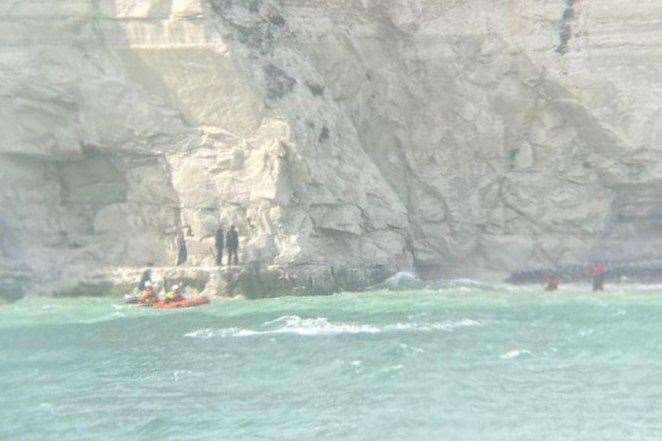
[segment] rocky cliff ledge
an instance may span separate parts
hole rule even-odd
[[[322,295],[331,294],[340,290],[353,291],[361,290],[368,287],[367,282],[374,280],[384,280],[386,274],[382,273],[366,274],[362,271],[328,268],[294,268],[290,266],[261,266],[256,263],[240,267],[214,267],[200,266],[178,267],[151,267],[152,282],[160,293],[165,294],[173,285],[178,284],[184,288],[185,294],[194,296],[260,298],[290,295]],[[71,278],[56,284],[48,284],[44,289],[38,286],[31,294],[61,297],[96,296],[122,296],[136,291],[136,282],[147,268],[126,268],[118,267],[111,270],[94,272],[78,278]],[[14,290],[18,295],[27,293]],[[21,282],[14,286],[22,287]]]
[[[174,263],[176,232],[189,225],[187,272],[213,266],[213,234],[218,224],[237,224],[242,235],[242,260],[251,268],[277,268],[311,281],[321,274],[331,287],[338,272],[369,284],[382,275],[410,269],[436,276],[501,276],[526,267],[572,264],[597,256],[622,259],[658,258],[662,239],[662,152],[661,12],[655,0],[621,1],[443,0],[8,0],[0,4],[0,218],[0,265],[4,286],[54,294],[95,273],[114,274],[120,268],[141,268],[151,261],[164,268]]]

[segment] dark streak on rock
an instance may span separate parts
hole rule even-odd
[[[562,55],[568,52],[568,45],[572,35],[572,22],[575,18],[575,12],[574,7],[576,0],[565,0],[566,8],[560,21],[559,26],[559,36],[560,42],[556,49],[556,52]]]
[[[319,136],[319,141],[320,143],[324,143],[326,141],[330,138],[330,134],[329,130],[326,126],[324,127],[323,127]]]
[[[314,96],[322,96],[324,93],[324,87],[320,85],[310,83],[306,83],[306,84],[311,92]]]
[[[272,99],[279,99],[291,92],[297,83],[296,79],[295,79],[290,76],[283,70],[271,64],[267,64],[263,69],[265,76],[265,80],[268,92],[268,97]]]
[[[273,51],[275,41],[287,31],[287,24],[285,18],[276,11],[271,9],[265,11],[263,7],[264,3],[263,0],[209,0],[212,11],[225,21],[230,26],[234,29],[236,40],[245,45],[253,49],[257,49],[261,55],[270,55]],[[253,15],[253,21],[249,22],[240,22],[233,18],[233,11],[243,11]]]

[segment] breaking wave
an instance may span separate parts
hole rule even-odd
[[[426,332],[435,331],[443,331],[452,332],[459,328],[482,326],[482,323],[475,320],[467,319],[462,320],[428,323],[424,322],[420,323],[413,322],[409,323],[398,323],[394,325],[388,326],[384,329],[391,330],[410,330]]]
[[[373,334],[381,331],[372,325],[345,323],[337,323],[331,322],[323,317],[308,319],[293,315],[289,315],[264,323],[263,327],[275,327],[275,329],[264,331],[261,333],[272,334],[279,334],[288,333],[300,335],[323,335],[346,334]]]
[[[403,331],[424,332],[441,331],[452,332],[459,328],[477,326],[483,326],[480,322],[468,319],[433,323],[398,323],[381,327],[367,324],[362,324],[338,322],[333,322],[324,317],[312,318],[304,318],[294,315],[287,315],[264,323],[261,330],[245,329],[234,327],[219,329],[208,328],[200,329],[187,333],[184,337],[206,339],[217,337],[245,337],[267,335],[290,334],[305,336],[329,336],[347,334],[375,334],[383,332],[394,332]]]
[[[512,359],[520,357],[525,356],[531,355],[531,352],[525,349],[515,349],[517,350],[513,350],[506,353],[501,356],[502,359]]]

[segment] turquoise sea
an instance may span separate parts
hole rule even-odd
[[[0,440],[294,440],[365,441],[507,440],[662,441],[662,289],[641,287],[621,288],[596,296],[579,286],[551,295],[532,289],[498,289],[487,291],[466,288],[398,293],[341,294],[328,297],[297,297],[260,300],[217,301],[205,308],[160,312],[120,304],[119,299],[28,299],[0,307]]]

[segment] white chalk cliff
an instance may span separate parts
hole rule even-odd
[[[428,275],[502,275],[519,268],[582,262],[594,256],[635,261],[660,257],[662,238],[662,15],[659,1],[503,0],[3,0],[0,9],[0,276],[17,277],[45,293],[55,293],[94,274],[147,265],[170,266],[176,258],[175,235],[185,225],[190,225],[188,268],[213,268],[213,236],[218,224],[239,226],[243,262],[275,267],[302,279],[334,281],[339,276],[368,283],[396,271],[413,269]]]

